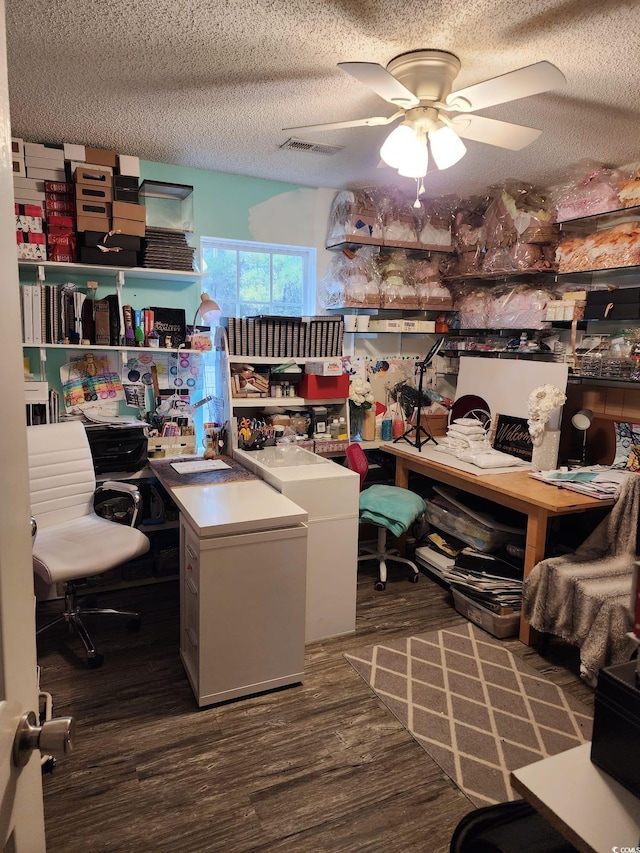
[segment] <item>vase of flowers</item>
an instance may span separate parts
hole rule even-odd
[[[371,409],[375,401],[372,387],[370,383],[358,376],[353,376],[350,381],[349,398],[350,422],[350,436],[352,440],[362,441],[363,425],[365,412]]]
[[[549,430],[548,425],[552,412],[565,403],[566,395],[558,387],[552,384],[546,384],[537,387],[531,394],[528,401],[528,411],[529,415],[528,424],[533,446],[532,457],[532,469],[537,470],[554,470],[557,466],[560,435],[560,430]]]

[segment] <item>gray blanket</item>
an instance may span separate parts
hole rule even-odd
[[[640,515],[640,475],[633,475],[621,487],[612,510],[573,554],[544,560],[537,564],[525,580],[523,588],[523,611],[526,619],[536,630],[552,634],[580,647],[581,676],[593,685],[600,667],[628,660],[635,645],[626,635],[631,629],[631,593]]]

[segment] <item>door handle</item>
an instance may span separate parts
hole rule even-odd
[[[45,753],[55,755],[65,755],[72,751],[75,731],[75,721],[73,717],[63,717],[46,720],[41,726],[37,725],[36,715],[32,710],[22,715],[20,719],[14,740],[12,755],[14,764],[18,767],[26,766],[35,748]]]

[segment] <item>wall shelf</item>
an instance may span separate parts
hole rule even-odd
[[[82,275],[108,276],[117,277],[118,273],[123,273],[127,278],[171,281],[189,283],[194,283],[207,275],[196,271],[178,271],[163,269],[132,267],[124,267],[101,265],[92,265],[80,263],[66,263],[51,261],[39,261],[19,260],[18,264],[20,269],[27,270],[35,270],[39,267],[44,268],[45,272],[58,273],[69,273],[76,272]]]
[[[302,407],[310,405],[336,405],[345,403],[345,398],[317,399],[311,399],[295,396],[297,397],[260,397],[242,398],[232,397],[230,401],[232,409],[243,408],[252,408],[268,406],[277,406],[285,408],[294,406],[298,407]]]
[[[46,344],[22,343],[23,349],[51,349],[79,351],[95,350],[100,351],[123,352],[136,351],[134,352],[173,353],[181,352],[185,353],[200,352],[197,350],[191,350],[184,347],[176,348],[154,347],[137,347],[134,345],[110,345],[80,344]]]

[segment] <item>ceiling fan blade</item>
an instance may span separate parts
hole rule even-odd
[[[507,102],[530,96],[557,88],[565,84],[566,79],[560,70],[546,60],[510,72],[452,93],[446,99],[446,103],[452,109],[462,112],[476,111]]]
[[[537,129],[510,123],[472,114],[467,114],[453,119],[451,123],[453,128],[460,137],[511,150],[520,150],[534,141],[539,137],[542,131]]]
[[[365,62],[344,62],[337,64],[339,68],[367,86],[383,99],[400,107],[407,108],[419,105],[419,99],[380,64]]]
[[[283,128],[283,131],[316,131],[342,129],[363,126],[372,126],[385,125],[391,123],[402,115],[404,111],[399,111],[389,117],[379,116],[329,123],[304,126]]]

